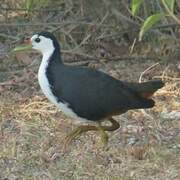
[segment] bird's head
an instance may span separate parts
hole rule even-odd
[[[53,52],[54,50],[58,50],[59,52],[60,46],[57,40],[53,34],[52,33],[43,31],[43,32],[33,34],[31,38],[26,39],[25,42],[26,46],[21,46],[14,49],[13,51],[19,51],[23,50],[34,49],[39,51],[44,55],[46,53]]]
[[[58,42],[53,34],[48,32],[40,32],[35,34],[30,38],[30,42],[28,43],[31,43],[32,47],[32,49],[38,50],[39,51],[43,54],[47,52],[53,52],[56,48],[58,51],[60,47]]]

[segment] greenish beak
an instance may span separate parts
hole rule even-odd
[[[25,51],[30,50],[32,49],[32,45],[28,44],[27,46],[26,44],[24,45],[18,46],[11,50],[13,51],[10,51],[14,53],[15,52]]]
[[[26,39],[28,40],[25,40],[23,45],[18,46],[11,50],[13,51],[10,51],[14,53],[15,51],[15,53],[18,52],[25,51],[33,49],[32,48],[31,40],[30,39]]]

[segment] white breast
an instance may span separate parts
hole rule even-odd
[[[42,60],[38,73],[38,80],[41,88],[46,97],[52,102],[55,103],[57,103],[56,97],[52,94],[52,91],[51,91],[49,82],[46,76],[46,69],[48,65],[47,61],[48,62],[49,61]]]
[[[68,103],[66,103],[58,102],[56,97],[53,94],[50,87],[52,85],[50,85],[46,75],[46,71],[48,64],[49,59],[52,53],[45,53],[47,54],[43,54],[43,58],[38,72],[38,80],[41,88],[46,97],[59,108],[60,108],[60,110],[66,114],[66,115],[76,119],[83,120],[83,121],[85,120],[84,118],[80,118],[68,107]]]

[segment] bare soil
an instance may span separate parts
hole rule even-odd
[[[78,126],[75,121],[64,116],[63,113],[46,100],[40,90],[38,84],[36,75],[37,68],[18,67],[16,59],[11,61],[7,59],[6,66],[6,70],[13,66],[20,71],[6,71],[8,80],[1,86],[0,105],[1,114],[0,155],[0,172],[1,179],[7,178],[10,179],[107,179],[163,179],[174,180],[180,178],[179,140],[180,132],[179,118],[175,114],[171,117],[167,116],[171,112],[179,113],[179,97],[177,85],[179,81],[176,63],[161,64],[156,66],[150,71],[143,75],[142,81],[157,78],[163,78],[166,82],[166,86],[155,94],[154,98],[156,102],[156,106],[152,109],[144,111],[138,110],[130,111],[123,115],[114,117],[120,122],[121,126],[118,130],[109,134],[109,142],[107,146],[103,147],[100,141],[99,136],[96,132],[90,132],[82,135],[70,145],[65,153],[62,151],[63,139],[71,130]],[[141,74],[144,70],[156,63],[151,60],[139,60],[138,62],[133,60],[121,60],[123,61],[95,63],[96,67],[121,80],[138,81]]]

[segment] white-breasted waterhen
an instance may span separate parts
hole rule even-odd
[[[38,73],[38,78],[41,89],[48,99],[63,111],[67,115],[75,119],[86,120],[97,122],[97,126],[93,125],[82,125],[68,135],[65,140],[65,145],[69,144],[74,138],[84,132],[92,130],[99,131],[104,142],[107,142],[108,137],[105,131],[113,131],[119,128],[119,123],[111,117],[111,116],[122,114],[131,109],[152,108],[155,103],[151,98],[154,92],[163,87],[164,83],[160,80],[152,81],[141,83],[133,83],[120,81],[100,71],[90,68],[79,66],[70,66],[64,64],[61,57],[60,46],[54,35],[48,32],[41,32],[33,35],[30,40],[33,49],[35,49],[41,52],[43,56],[41,64]],[[107,120],[111,122],[111,126],[102,126],[100,122]]]

